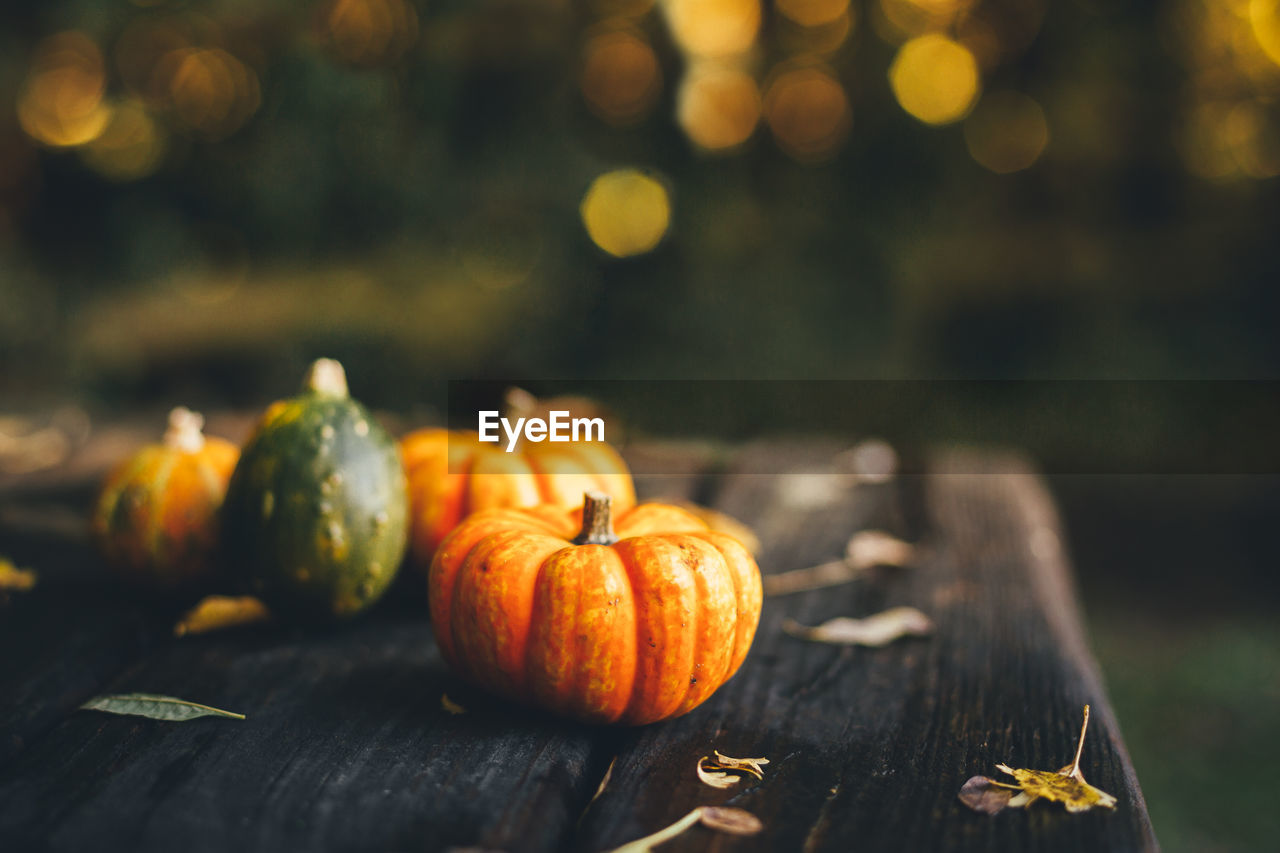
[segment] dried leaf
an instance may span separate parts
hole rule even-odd
[[[804,626],[790,619],[783,620],[782,628],[787,633],[806,640],[842,645],[858,645],[872,647],[884,646],[904,636],[926,636],[934,630],[933,622],[922,612],[912,607],[895,607],[871,616],[859,619],[844,617],[837,617],[815,627]]]
[[[184,615],[174,628],[174,637],[206,633],[266,621],[271,617],[264,603],[252,596],[231,596],[213,595],[206,597]]]
[[[846,552],[843,559],[825,562],[811,567],[765,576],[763,582],[765,594],[771,596],[818,589],[851,581],[877,565],[902,567],[910,564],[916,555],[914,546],[883,531],[865,530],[854,534],[846,544]]]
[[[7,558],[0,558],[0,592],[23,592],[31,590],[36,584],[38,575],[32,570],[19,568]]]
[[[614,849],[611,853],[648,853],[655,847],[678,836],[700,822],[711,829],[736,835],[752,835],[761,832],[764,826],[755,816],[745,810],[729,807],[702,806],[694,809],[682,818],[669,826],[657,832]]]
[[[1006,807],[1026,807],[1040,799],[1063,803],[1068,812],[1077,813],[1098,807],[1112,809],[1117,802],[1115,797],[1088,784],[1085,780],[1079,766],[1091,708],[1085,704],[1081,731],[1073,763],[1057,771],[1044,771],[1017,769],[998,763],[997,768],[1015,779],[1017,784],[1001,783],[982,776],[974,776],[966,782],[959,794],[960,799],[973,810],[988,814],[994,814]],[[1001,790],[1007,792],[1002,805],[998,795],[990,792]]]
[[[959,797],[963,803],[975,811],[987,814],[995,814],[1007,807],[1017,787],[997,782],[985,776],[975,776],[968,779],[959,792]]]
[[[444,710],[450,714],[455,715],[466,714],[466,708],[450,699],[447,695],[442,693],[441,700],[441,705]]]
[[[913,545],[883,531],[873,530],[864,530],[855,534],[847,541],[845,561],[856,569],[863,570],[879,565],[902,567],[909,565],[915,557],[915,549]]]
[[[727,534],[737,540],[753,555],[758,555],[761,550],[761,544],[758,537],[752,528],[740,521],[725,513],[690,502],[681,501],[677,505],[704,521],[711,530]]]
[[[82,709],[95,710],[124,715],[133,715],[168,721],[184,721],[206,716],[214,716],[244,720],[245,715],[171,697],[137,693],[99,696],[81,705]]]
[[[741,770],[755,776],[759,779],[763,780],[763,773],[762,766],[770,763],[767,758],[734,758],[725,755],[714,749],[716,757],[713,761],[714,769],[726,769]]]
[[[701,810],[701,822],[707,827],[726,833],[745,836],[757,834],[763,830],[763,824],[756,816],[742,809],[730,807],[703,806]]]
[[[698,777],[703,783],[715,788],[726,789],[734,786],[741,782],[742,777],[721,771],[709,770],[703,766],[708,756],[703,756],[696,765],[696,770]]]

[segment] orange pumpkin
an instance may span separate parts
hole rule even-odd
[[[95,542],[105,561],[126,579],[164,591],[193,591],[211,579],[214,573],[213,555],[217,539],[216,517],[240,451],[230,441],[202,435],[203,417],[182,407],[170,412],[168,429],[162,443],[146,446],[116,468],[106,480],[95,507],[91,525]]]
[[[760,573],[750,554],[735,538],[708,529],[705,523],[679,507],[646,503],[618,514],[614,530],[608,495],[591,493],[578,513],[547,505],[531,509],[492,509],[472,515],[446,538],[432,563],[429,575],[430,608],[436,640],[450,666],[466,679],[497,694],[589,722],[639,725],[683,714],[698,706],[735,673],[747,655],[759,620],[762,598]]]
[[[532,443],[509,453],[497,444],[479,442],[478,433],[431,428],[415,431],[403,437],[400,447],[409,483],[412,559],[425,570],[445,536],[472,512],[496,507],[530,507],[548,503],[568,509],[580,508],[584,491],[599,490],[613,497],[619,511],[635,506],[635,495],[630,472],[618,452],[604,442]]]

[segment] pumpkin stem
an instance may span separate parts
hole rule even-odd
[[[584,495],[582,531],[571,541],[578,545],[590,544],[611,545],[619,540],[612,527],[611,508],[611,497],[599,491],[588,491]]]
[[[176,407],[169,413],[168,426],[162,441],[166,447],[188,453],[197,453],[203,448],[205,441],[202,431],[204,420],[202,415],[183,407]]]
[[[338,361],[326,358],[320,358],[312,363],[305,377],[303,385],[303,391],[325,396],[347,398],[349,394],[347,382],[344,369]]]

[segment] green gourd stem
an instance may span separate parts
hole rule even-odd
[[[344,369],[338,361],[326,358],[320,358],[313,362],[308,370],[303,383],[303,391],[312,393],[322,396],[338,398],[349,398],[349,392]]]
[[[169,413],[168,426],[163,438],[164,445],[169,448],[188,453],[198,453],[204,446],[205,440],[202,430],[204,419],[201,414],[182,407],[176,407]]]
[[[581,545],[587,544],[612,545],[619,539],[613,529],[611,514],[611,497],[599,491],[589,491],[584,494],[583,517],[582,527],[578,535],[572,540],[574,544]]]

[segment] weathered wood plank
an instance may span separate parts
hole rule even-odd
[[[877,526],[921,543],[924,556],[916,569],[880,571],[847,586],[768,600],[755,648],[740,674],[703,707],[682,719],[638,730],[591,729],[504,704],[461,688],[445,671],[410,582],[365,619],[332,632],[306,634],[270,626],[178,641],[167,639],[168,618],[94,582],[81,544],[60,544],[56,525],[18,541],[18,555],[52,560],[54,584],[0,616],[0,647],[32,650],[3,657],[0,685],[0,844],[56,850],[128,846],[133,850],[434,849],[474,845],[499,850],[602,850],[655,830],[702,803],[730,802],[759,814],[768,828],[758,839],[728,839],[697,829],[668,848],[683,849],[1141,849],[1155,846],[1140,794],[1084,638],[1051,504],[1038,481],[1015,461],[956,455],[890,485],[853,487],[846,476],[699,476],[719,456],[702,454],[683,474],[662,453],[634,456],[642,494],[707,500],[754,525],[765,544],[761,567],[776,572],[836,557],[853,531]],[[955,800],[962,781],[1001,762],[1052,769],[1069,760],[1082,703],[1095,707],[1083,766],[1091,781],[1121,798],[1117,813],[1068,816],[1049,807],[989,818],[970,813]],[[878,650],[840,649],[794,640],[779,631],[784,615],[812,624],[837,615],[863,615],[893,604],[914,604],[938,620],[939,635]],[[72,710],[90,691],[166,692],[249,714],[247,721],[207,720],[170,724]],[[772,758],[764,783],[720,793],[697,782],[693,762],[711,750]],[[758,447],[772,470],[830,471],[834,447],[790,445]],[[68,479],[42,495],[75,494],[80,502],[92,491]],[[448,715],[439,704],[443,691],[469,708],[463,716]],[[611,781],[600,798],[586,808],[606,768],[616,756]]]
[[[33,658],[5,657],[13,671],[0,673],[0,722],[13,737],[0,765],[0,842],[59,850],[127,846],[133,850],[434,849],[471,845],[509,850],[558,850],[601,779],[618,732],[579,726],[475,694],[450,677],[429,632],[420,584],[409,578],[367,617],[334,631],[306,633],[271,626],[178,640],[166,636],[173,614],[149,609],[115,586],[80,540],[69,558],[54,560],[50,547],[26,547],[57,582],[33,598],[24,599],[0,627],[0,642],[38,645]],[[201,720],[176,724],[74,711],[93,692],[164,693],[246,713],[247,721]],[[637,462],[656,471],[649,485],[686,499],[695,496],[703,456],[664,448]],[[38,538],[49,513],[9,518],[14,529]],[[69,478],[43,499],[66,494],[81,505],[91,491]],[[445,691],[469,711],[453,716],[441,707]],[[121,631],[144,636],[133,648],[110,642]],[[93,649],[113,665],[85,666]],[[69,596],[80,604],[63,612]]]
[[[765,571],[783,570],[838,556],[845,537],[871,523],[920,541],[923,557],[916,569],[888,570],[845,586],[767,600],[757,643],[741,672],[706,705],[681,719],[624,737],[609,787],[590,809],[575,844],[581,851],[606,849],[664,826],[699,804],[731,804],[753,811],[767,825],[764,834],[750,839],[721,839],[699,828],[666,849],[803,850],[1016,850],[1152,849],[1155,842],[1137,782],[1082,632],[1051,503],[1037,480],[1016,460],[960,455],[940,460],[926,477],[905,477],[893,486],[834,490],[826,506],[787,506],[806,491],[802,481],[754,476],[728,479],[717,506],[754,524],[768,548],[761,561]],[[969,775],[995,773],[995,762],[1052,770],[1069,762],[1084,702],[1095,709],[1082,764],[1090,781],[1120,798],[1117,812],[1071,815],[1049,806],[990,818],[972,813],[958,803],[957,792]],[[784,615],[812,625],[837,615],[865,615],[898,603],[917,606],[937,620],[936,637],[899,642],[885,649],[840,649],[787,638],[778,627]],[[715,748],[729,755],[770,757],[764,781],[728,791],[712,790],[695,779],[695,761]],[[827,452],[815,449],[795,461],[821,467]],[[808,491],[818,497],[825,489],[816,481]]]

